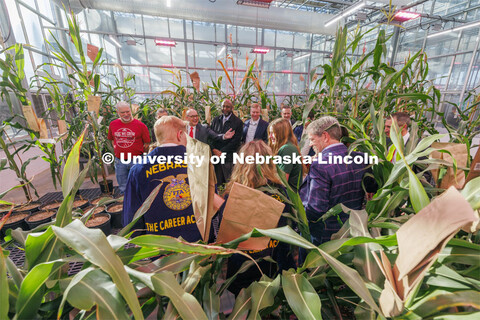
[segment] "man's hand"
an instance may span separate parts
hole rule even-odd
[[[234,130],[230,129],[223,135],[223,140],[227,140],[232,138],[234,136],[235,132]]]
[[[221,151],[217,149],[213,149],[212,151],[214,155],[219,156],[220,157],[222,153]]]

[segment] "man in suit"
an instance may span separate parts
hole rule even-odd
[[[229,140],[213,141],[212,144],[212,151],[214,155],[221,156],[222,153],[226,153],[225,163],[215,164],[215,171],[218,185],[228,182],[233,168],[233,153],[239,149],[241,142],[243,123],[240,119],[233,114],[233,104],[229,99],[223,100],[222,109],[222,115],[216,117],[212,120],[211,129],[217,133],[222,134],[226,133],[231,129],[235,132],[233,138]]]
[[[309,221],[312,243],[317,245],[330,240],[332,235],[340,230],[340,224],[335,216],[328,218],[324,221],[316,222],[330,209],[341,202],[350,209],[361,210],[365,196],[365,192],[362,187],[363,180],[368,192],[373,192],[375,187],[374,180],[364,177],[367,164],[345,163],[340,164],[328,161],[336,156],[346,157],[349,153],[347,147],[340,141],[342,134],[340,125],[334,117],[325,116],[314,121],[306,128],[310,143],[317,154],[317,158],[313,162],[309,172],[300,189],[300,195]],[[342,212],[338,217],[343,221],[347,221],[348,215]],[[350,155],[353,157],[359,154],[353,151]]]
[[[262,140],[267,143],[268,141],[268,131],[267,133],[268,126],[268,122],[260,118],[261,108],[258,103],[251,104],[250,111],[251,119],[245,121],[243,129],[242,139],[242,143],[247,143],[254,140]]]
[[[191,107],[186,113],[186,117],[188,121],[187,128],[187,135],[204,143],[208,143],[207,142],[209,138],[216,141],[226,140],[231,139],[234,135],[236,132],[230,129],[224,134],[216,133],[206,125],[200,124],[199,122],[199,118],[198,114],[196,110]]]

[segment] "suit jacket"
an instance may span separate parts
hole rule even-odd
[[[301,140],[301,136],[302,138],[304,128],[303,124],[301,125],[299,125],[294,128],[293,131],[294,134],[297,139],[298,142],[302,141]]]
[[[234,136],[228,140],[218,140],[210,139],[212,148],[217,149],[226,154],[226,162],[233,162],[233,153],[239,149],[241,142],[243,123],[241,120],[232,113],[229,119],[223,125],[223,114],[214,118],[211,124],[211,129],[215,132],[219,134],[224,134],[230,129],[234,130],[235,132]]]
[[[318,244],[328,241],[333,233],[337,232],[340,228],[336,217],[331,217],[327,219],[325,223],[321,221],[314,223],[319,219],[331,208],[340,203],[351,209],[357,210],[361,209],[363,204],[365,193],[362,187],[362,183],[365,173],[367,172],[365,164],[329,164],[319,163],[317,159],[312,164],[309,172],[300,189],[300,195],[308,218],[310,222],[310,229],[313,243]],[[330,153],[334,159],[336,155],[344,156],[348,155],[348,150],[344,143],[330,147],[317,156],[326,163]],[[341,213],[340,217],[344,222],[348,217],[345,213]],[[358,154],[357,152],[351,152],[352,157]]]
[[[209,138],[215,141],[223,140],[223,134],[221,134],[217,133],[210,128],[206,125],[198,123],[195,127],[195,139],[196,139],[204,143],[208,143]]]
[[[254,140],[260,140],[260,139],[267,143],[268,141],[268,131],[267,133],[268,125],[269,123],[263,119],[259,119],[259,122],[256,129],[254,136]],[[246,120],[243,127],[242,142],[243,143],[245,143],[248,130],[250,125],[251,119],[247,119],[249,120]]]

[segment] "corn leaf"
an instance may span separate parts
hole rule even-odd
[[[2,306],[0,309],[0,319],[8,319],[9,303],[9,287],[7,275],[6,257],[4,255],[3,250],[0,246],[0,305]]]
[[[80,151],[84,138],[86,131],[86,127],[73,147],[68,157],[65,165],[64,172],[62,178],[62,192],[65,199],[72,189],[78,177],[79,173],[79,163]]]
[[[252,303],[251,311],[247,319],[248,320],[261,319],[260,312],[261,310],[271,306],[274,304],[274,299],[280,287],[280,275],[279,275],[273,280],[265,276],[262,277],[260,281],[252,283],[250,286],[251,287]]]
[[[171,301],[180,315],[184,319],[207,319],[206,315],[199,303],[193,296],[185,291],[178,283],[173,274],[173,273],[165,271],[165,272],[154,274],[151,278],[153,289],[157,294],[168,297]]]
[[[87,228],[80,220],[75,220],[64,228],[52,227],[54,232],[60,240],[66,244],[90,262],[99,267],[110,276],[127,303],[136,319],[143,319],[143,317],[137,297],[133,286],[125,270],[122,262],[108,242],[104,234],[101,230]]]
[[[322,319],[321,310],[321,301],[319,296],[308,280],[300,274],[290,271],[284,271],[282,275],[282,285],[284,293],[290,307],[291,307],[298,319],[302,320],[305,319],[309,319],[313,320]]]
[[[57,261],[46,262],[38,265],[31,269],[22,282],[16,304],[16,319],[32,319],[37,317],[38,308],[40,307],[46,287],[46,283],[50,276],[54,274],[67,262],[63,260],[55,260]]]
[[[235,303],[232,311],[227,319],[228,320],[236,320],[245,319],[246,316],[248,312],[251,308],[252,301],[251,292],[251,287],[247,287],[249,288],[243,289],[241,290],[239,294],[235,300]]]
[[[126,320],[130,318],[126,311],[125,304],[117,288],[108,275],[98,269],[91,268],[88,272],[85,270],[75,276],[65,291],[64,296],[73,307],[83,310],[90,310],[93,306],[97,305],[97,317],[100,319],[112,319],[117,320],[124,319]],[[59,313],[58,319],[62,313]]]

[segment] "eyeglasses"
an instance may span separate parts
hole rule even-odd
[[[189,115],[186,117],[193,118],[197,118],[200,116],[196,115]]]

